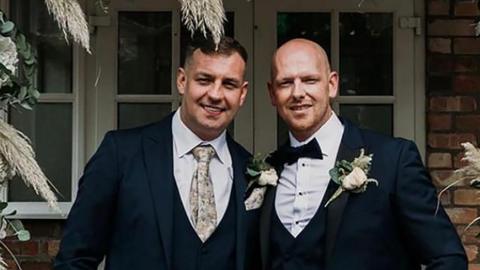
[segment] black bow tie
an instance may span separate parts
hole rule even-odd
[[[271,163],[273,165],[282,165],[286,163],[290,165],[296,162],[299,158],[306,157],[316,159],[323,159],[323,154],[318,143],[315,138],[308,143],[299,147],[293,147],[286,145],[282,147],[272,154],[267,162]]]

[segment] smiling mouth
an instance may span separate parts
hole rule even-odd
[[[221,113],[225,111],[226,111],[226,109],[218,106],[203,104],[201,104],[201,107],[206,111],[211,114],[216,114],[216,115]]]
[[[298,105],[290,106],[290,110],[297,112],[298,110],[298,112],[306,110],[310,108],[312,106],[310,105],[304,104],[306,105]]]

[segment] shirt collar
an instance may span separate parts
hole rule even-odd
[[[335,146],[330,143],[335,141],[341,139],[343,134],[344,128],[340,120],[333,111],[332,114],[325,124],[322,125],[312,136],[305,140],[301,142],[294,137],[291,132],[289,132],[290,144],[293,147],[298,147],[305,144],[309,143],[314,137],[317,141],[324,154],[331,154],[335,149],[331,148]]]
[[[180,116],[180,107],[175,113],[172,119],[172,130],[174,145],[176,149],[177,157],[180,158],[186,154],[190,153],[193,148],[199,145],[205,145],[209,144],[214,148],[216,155],[220,161],[222,163],[229,166],[231,165],[228,157],[229,155],[226,139],[226,131],[224,131],[216,138],[210,141],[205,141],[200,138],[192,131],[188,128],[182,120]]]

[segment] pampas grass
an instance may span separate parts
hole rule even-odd
[[[44,174],[35,159],[35,155],[27,137],[22,133],[3,121],[0,121],[0,158],[3,158],[3,166],[8,165],[9,169],[6,174],[16,174],[22,178],[27,187],[32,187],[36,193],[46,200],[49,206],[56,211],[60,212],[55,194],[50,187],[53,186]]]
[[[181,3],[182,20],[188,30],[193,34],[196,30],[200,30],[206,38],[207,36],[207,30],[210,32],[215,43],[218,44],[224,34],[223,24],[226,19],[224,10],[222,0],[179,0]]]
[[[70,34],[75,42],[79,43],[86,51],[90,53],[89,35],[88,26],[86,21],[85,16],[79,4],[76,0],[45,0],[45,3],[49,12],[57,22],[60,28],[63,32],[66,40],[68,41],[68,34]]]

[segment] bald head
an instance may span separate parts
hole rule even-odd
[[[271,71],[271,80],[273,81],[276,75],[278,70],[278,66],[299,54],[307,55],[312,61],[316,61],[318,65],[321,65],[328,74],[331,70],[327,55],[325,51],[321,46],[314,42],[306,39],[298,38],[286,42],[279,47],[275,52],[272,58]]]

